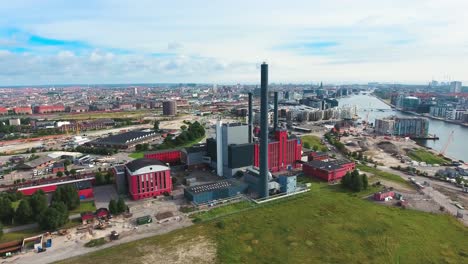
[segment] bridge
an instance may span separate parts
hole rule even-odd
[[[359,111],[368,112],[387,112],[394,111],[393,109],[385,108],[359,108],[358,107]]]

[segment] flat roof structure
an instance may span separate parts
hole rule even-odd
[[[185,189],[189,192],[191,193],[196,194],[207,192],[210,192],[214,190],[225,189],[235,186],[241,185],[236,181],[232,180],[223,180],[221,181],[217,181],[217,182],[199,185],[193,186]]]

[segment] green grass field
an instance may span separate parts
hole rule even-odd
[[[76,214],[83,212],[87,212],[89,211],[93,212],[97,209],[96,208],[94,204],[94,201],[87,201],[85,202],[80,202],[80,206],[77,208],[73,210],[69,211],[70,216],[71,215]]]
[[[144,156],[144,152],[136,152],[132,153],[128,156],[135,159],[143,158]]]
[[[301,137],[303,144],[307,145],[307,143],[310,147],[310,149],[313,149],[314,146],[317,146],[318,150],[320,150],[324,151],[321,149],[326,147],[323,143],[322,145],[321,139],[317,136],[311,135],[307,135],[302,137]]]
[[[5,233],[2,235],[0,239],[0,243],[3,243],[17,240],[21,240],[26,237],[30,237],[36,235],[41,234],[41,231],[37,229],[26,229],[28,230],[16,231],[18,232]]]
[[[443,164],[447,162],[445,159],[431,152],[421,148],[419,149],[408,152],[408,156],[412,159],[416,161],[422,162],[426,162],[428,164]]]
[[[383,179],[403,184],[407,186],[413,186],[410,183],[398,175],[383,171],[379,170],[379,169],[360,164],[357,164],[357,169],[361,170],[361,171],[374,174],[374,175]]]
[[[181,253],[188,254],[194,251],[197,244],[207,241],[215,247],[214,253],[218,263],[468,263],[468,250],[467,245],[468,229],[451,216],[433,214],[379,205],[342,190],[339,186],[329,186],[324,183],[312,183],[311,191],[291,199],[275,202],[199,224],[163,235],[132,242],[98,251],[61,262],[68,263],[92,264],[97,263],[143,263],[155,258],[164,263],[165,258],[176,257],[182,264]],[[195,263],[208,263],[201,260]],[[229,208],[228,213],[235,209]]]

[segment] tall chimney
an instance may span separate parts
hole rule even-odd
[[[253,141],[253,135],[252,137],[253,129],[253,95],[250,91],[248,94],[248,125],[249,133],[248,135],[249,143],[252,143]]]
[[[274,92],[274,126],[273,124],[274,130],[272,131],[276,131],[278,128],[278,92]]]
[[[261,112],[260,121],[260,180],[259,195],[261,198],[268,197],[269,194],[268,189],[268,127],[268,65],[264,62],[261,66],[261,105],[260,110]]]

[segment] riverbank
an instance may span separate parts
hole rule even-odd
[[[449,120],[442,118],[435,117],[430,115],[420,114],[415,112],[409,111],[405,111],[386,101],[379,97],[374,94],[369,94],[374,97],[380,101],[394,109],[403,113],[409,114],[417,116],[429,118],[431,119],[445,122],[458,125],[465,127],[468,127],[468,123],[464,123],[453,120]]]

